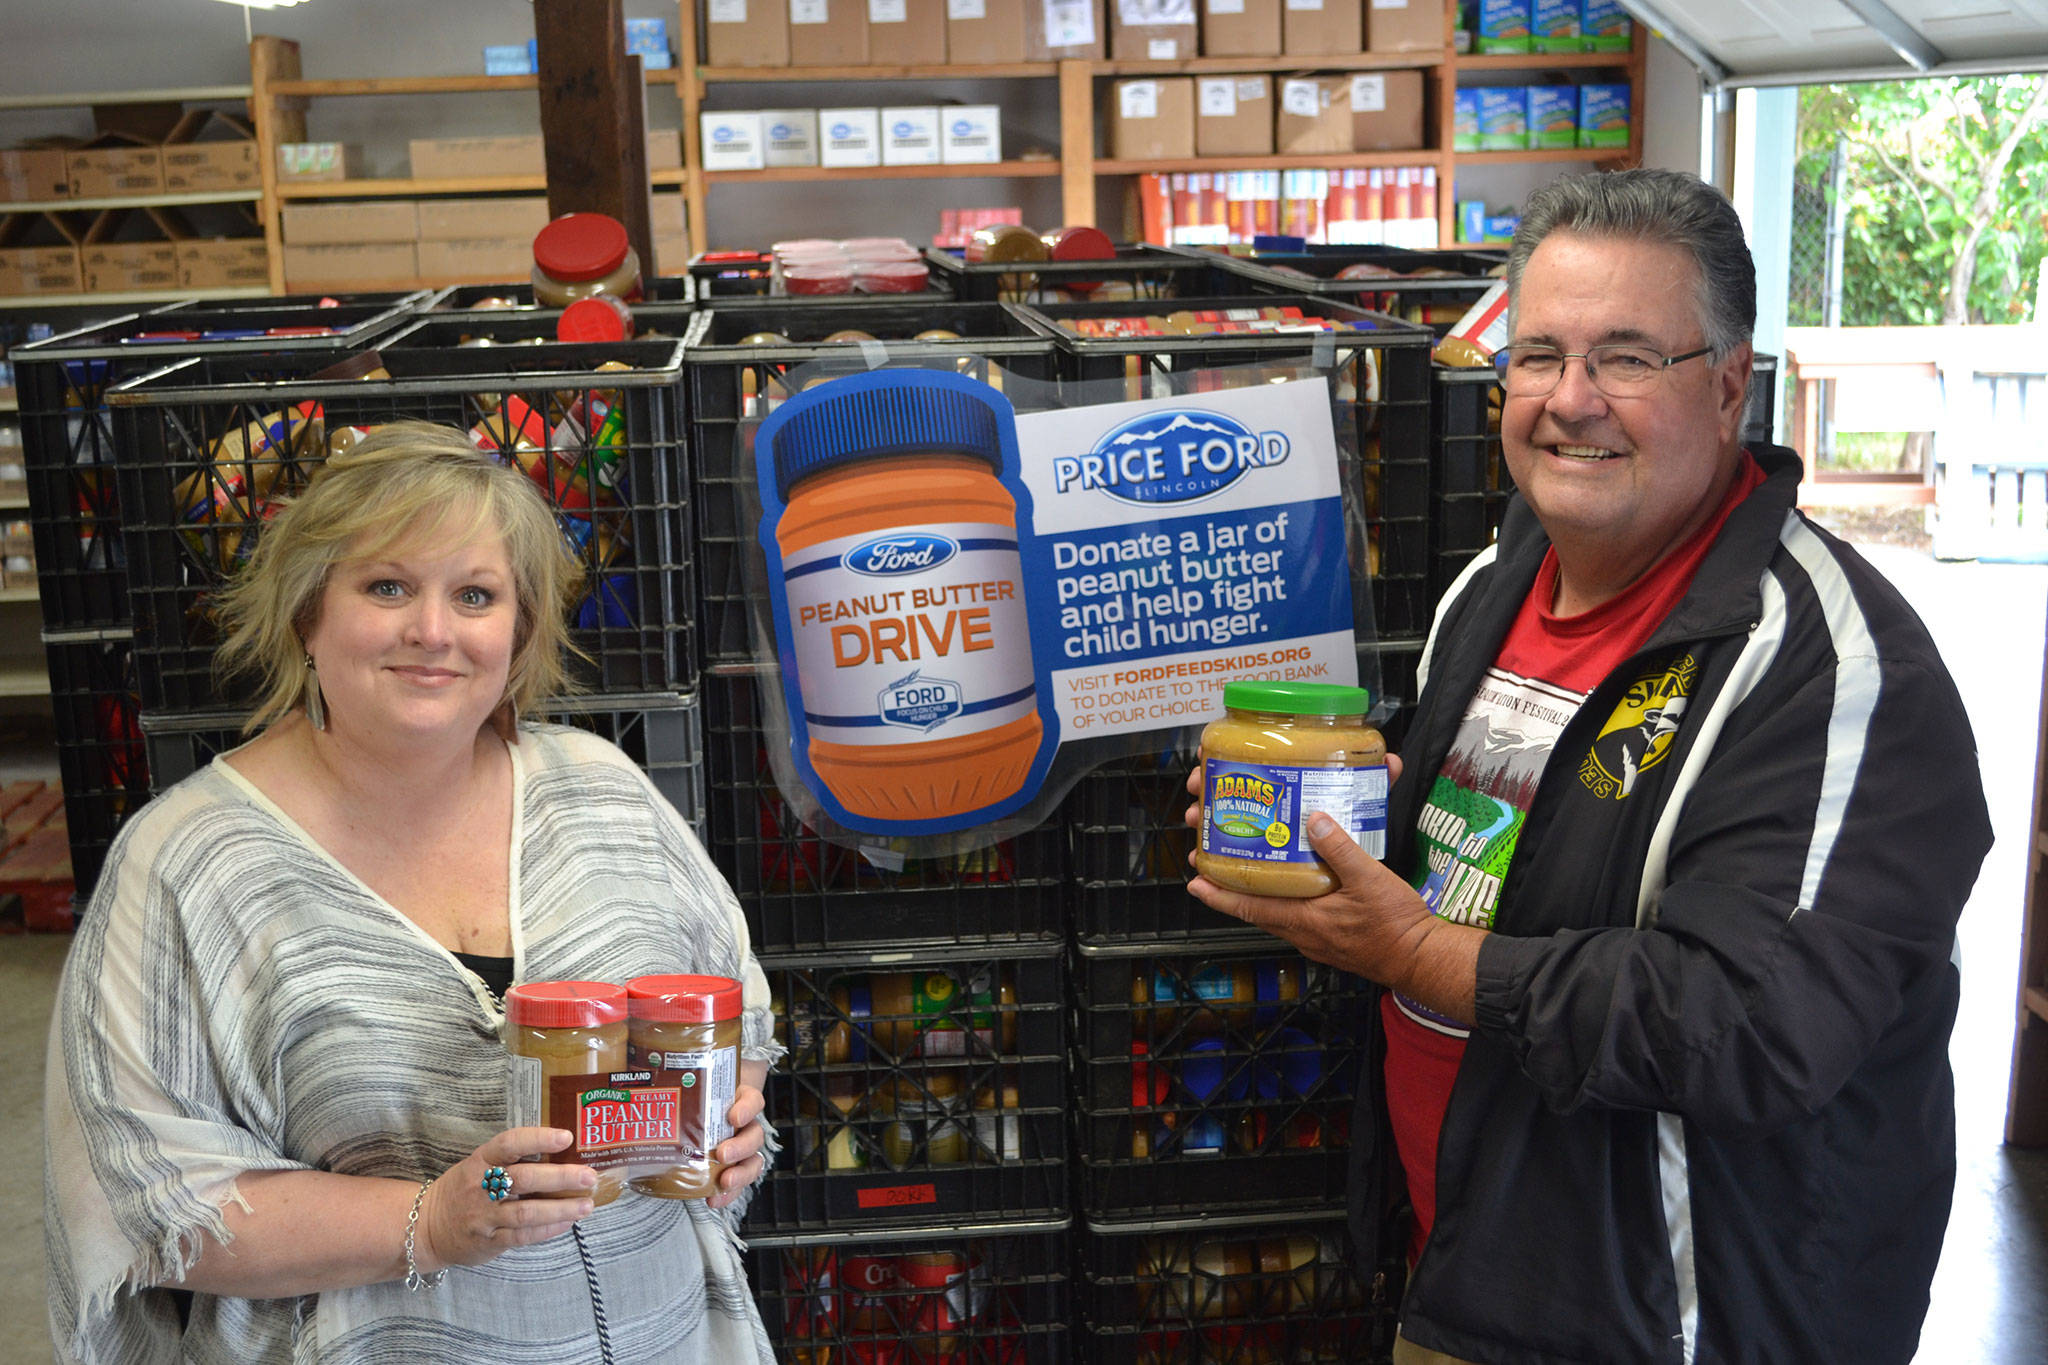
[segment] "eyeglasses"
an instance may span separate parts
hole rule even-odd
[[[1665,355],[1647,347],[1624,344],[1607,344],[1590,347],[1586,352],[1562,352],[1553,347],[1537,345],[1513,345],[1500,349],[1493,358],[1499,381],[1509,397],[1543,397],[1558,387],[1568,359],[1582,358],[1590,384],[1609,397],[1636,397],[1653,390],[1666,369],[1681,362],[1710,354],[1713,347],[1705,347],[1677,355]]]

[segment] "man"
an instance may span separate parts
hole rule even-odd
[[[1366,1022],[1384,1069],[1362,1088],[1353,1146],[1352,1226],[1366,1267],[1404,1249],[1410,1265],[1396,1362],[1908,1361],[1914,1353],[1955,1181],[1953,1090],[1945,1052],[1959,997],[1953,931],[1991,836],[1971,734],[1960,699],[1921,623],[1878,573],[1793,510],[1800,470],[1790,450],[1741,447],[1755,308],[1754,268],[1728,201],[1689,175],[1633,171],[1559,182],[1531,198],[1510,257],[1511,338],[1501,355],[1503,449],[1517,489],[1498,536],[1440,605],[1392,799],[1386,865],[1369,859],[1324,815],[1309,819],[1312,844],[1342,878],[1338,892],[1306,902],[1241,897],[1197,878],[1194,895],[1385,987]]]

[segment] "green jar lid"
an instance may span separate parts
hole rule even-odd
[[[1369,690],[1360,687],[1319,683],[1258,680],[1242,680],[1227,683],[1223,691],[1226,708],[1300,715],[1364,715],[1370,708]]]

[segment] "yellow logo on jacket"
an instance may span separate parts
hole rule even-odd
[[[1697,662],[1689,653],[1667,667],[1647,671],[1632,684],[1603,727],[1580,766],[1580,779],[1599,799],[1624,799],[1631,793],[1641,772],[1657,765],[1667,755],[1681,722],[1697,676]]]

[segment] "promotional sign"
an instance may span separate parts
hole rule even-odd
[[[787,751],[770,750],[786,799],[822,833],[962,849],[1041,821],[1081,772],[1113,755],[1172,746],[1174,735],[1221,715],[1223,683],[1248,677],[1356,684],[1361,620],[1354,608],[1351,533],[1325,378],[1273,382],[1273,371],[1197,394],[1016,412],[1028,385],[1005,377],[1002,389],[945,370],[882,369],[805,388],[764,421],[752,440],[773,647]]]

